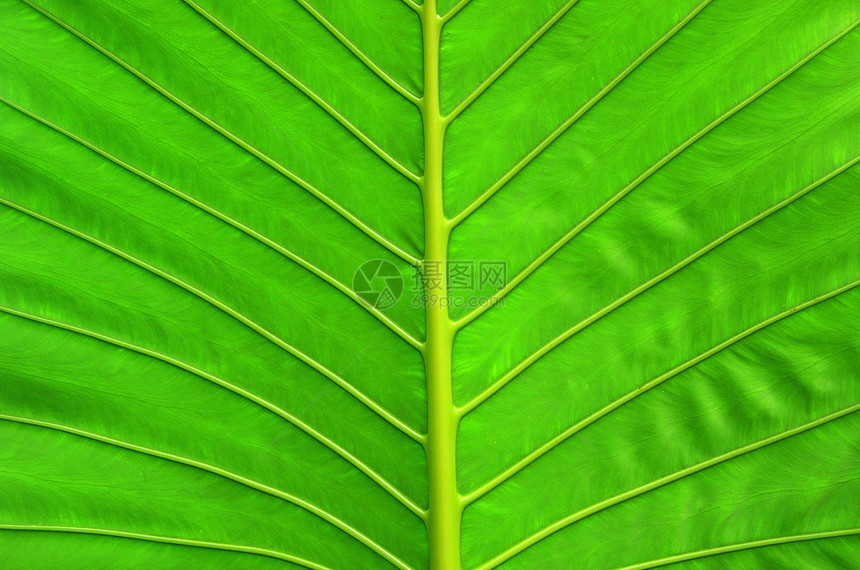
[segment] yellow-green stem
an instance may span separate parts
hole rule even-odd
[[[427,304],[426,311],[427,337],[424,355],[427,381],[428,413],[427,453],[429,476],[428,534],[430,549],[430,565],[432,570],[460,570],[459,538],[460,534],[460,502],[456,479],[456,443],[458,419],[455,413],[452,395],[451,362],[454,328],[448,314],[446,273],[449,233],[449,224],[444,212],[442,173],[445,126],[440,110],[439,95],[439,47],[441,24],[436,8],[436,0],[425,0],[421,11],[424,57],[424,94],[421,104],[424,133],[425,171],[422,184],[425,230],[425,263],[437,264],[443,279],[425,279]]]

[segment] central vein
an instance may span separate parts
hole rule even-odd
[[[451,225],[444,212],[442,172],[445,123],[440,112],[439,83],[439,55],[441,23],[437,14],[436,0],[425,0],[420,13],[422,25],[424,61],[424,95],[420,104],[424,131],[425,171],[421,182],[425,229],[425,264],[431,263],[440,269],[441,279],[425,279],[427,337],[424,354],[427,381],[428,415],[427,453],[429,484],[428,532],[430,553],[431,570],[460,570],[459,534],[461,508],[456,479],[456,443],[458,419],[453,405],[451,367],[454,327],[449,317],[447,303],[447,256]]]

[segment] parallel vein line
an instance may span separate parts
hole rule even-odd
[[[229,27],[203,8],[193,0],[183,0],[187,5],[267,66],[298,89],[334,119],[375,154],[400,174],[415,184],[420,184],[420,176],[412,172],[381,147],[341,113],[296,77],[258,49]]]
[[[401,0],[403,3],[418,13],[421,14],[422,10],[421,5],[417,4],[414,0]]]
[[[0,312],[91,338],[165,363],[225,389],[255,404],[285,420],[316,440],[347,461],[379,485],[411,511],[423,520],[426,516],[426,512],[369,466],[342,447],[303,421],[263,398],[255,394],[191,365],[159,352],[73,325],[31,314],[0,305]]]
[[[571,240],[604,214],[631,192],[657,172],[664,166],[696,142],[769,91],[818,55],[854,29],[860,22],[857,21],[824,44],[816,49],[794,65],[754,93],[715,119],[650,167],[584,219],[514,277],[505,287],[492,297],[490,301],[458,320],[455,324],[459,329],[470,323],[491,307],[497,305],[496,301],[509,293],[541,266]]]
[[[610,413],[655,387],[669,380],[761,330],[798,312],[834,297],[860,285],[860,279],[840,288],[777,314],[743,331],[672,369],[612,402],[556,436],[528,455],[477,489],[462,498],[462,503],[466,505],[471,504],[527,467],[541,457],[571,437]]]
[[[440,24],[444,26],[448,22],[452,19],[464,8],[473,0],[460,0],[457,4],[448,11],[445,15],[440,18]]]
[[[11,531],[47,532],[83,534],[129,539],[163,544],[183,546],[248,554],[252,554],[285,561],[314,570],[334,570],[328,567],[288,554],[262,548],[231,544],[209,542],[189,539],[152,535],[108,529],[77,527],[38,525],[6,524],[0,524],[0,530]]]
[[[0,197],[0,203],[96,246],[173,284],[190,293],[231,317],[248,328],[301,361],[339,386],[392,425],[414,440],[419,442],[423,440],[423,436],[414,430],[331,370],[239,312],[206,293],[170,274],[117,248],[54,220],[9,201]]]
[[[172,102],[218,133],[311,194],[375,241],[402,259],[413,265],[418,263],[416,258],[394,244],[311,184],[270,157],[234,134],[167,90],[150,78],[105,48],[30,0],[20,0],[62,27],[128,71]]]
[[[666,270],[652,278],[570,328],[536,351],[484,391],[477,397],[461,408],[463,415],[467,414],[481,404],[545,355],[579,332],[673,275],[739,234],[786,207],[860,162],[860,155],[830,173],[725,233]]]
[[[444,118],[445,124],[449,125],[491,86],[511,67],[571,9],[580,0],[570,0],[561,8],[512,54],[489,76],[484,80],[459,104]],[[465,7],[465,3],[460,7]]]
[[[673,37],[702,11],[713,0],[705,0],[690,13],[643,52],[632,62],[572,115],[562,123],[558,127],[468,206],[451,220],[454,227],[458,225],[491,198],[540,155],[556,140],[625,79],[661,47]]]
[[[714,466],[789,438],[843,417],[860,410],[859,403],[811,422],[737,449],[671,474],[657,480],[603,501],[560,520],[511,547],[477,568],[477,570],[488,570],[496,567],[516,555],[558,531],[572,524],[599,512]]]
[[[617,570],[645,570],[682,562],[735,552],[771,546],[800,542],[860,535],[860,528],[849,529],[778,537],[734,544],[681,554],[628,566]]]
[[[222,221],[277,252],[313,274],[351,299],[409,344],[419,351],[423,349],[423,344],[383,313],[356,294],[348,287],[322,269],[267,237],[238,221],[112,155],[103,149],[15,103],[0,96],[1,102],[96,153],[135,175],[160,188]]]
[[[297,506],[330,524],[364,545],[391,563],[399,568],[408,569],[409,567],[383,547],[347,523],[330,513],[311,503],[285,492],[217,467],[191,459],[126,442],[59,424],[33,419],[0,414],[0,420],[35,426],[63,432],[142,454],[195,468],[207,472],[285,501]]]
[[[305,0],[296,0],[302,7],[322,25],[342,44],[351,52],[369,69],[404,98],[416,105],[420,102],[420,97],[412,93],[387,73],[368,56],[365,53],[331,22],[309,3]]]

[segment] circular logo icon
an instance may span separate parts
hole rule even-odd
[[[404,281],[402,276],[395,265],[387,261],[377,259],[368,261],[361,265],[353,275],[353,291],[361,298],[375,308],[382,310],[389,308],[397,303],[403,292],[404,286]]]

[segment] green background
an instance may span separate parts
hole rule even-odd
[[[0,566],[11,569],[58,568],[427,568],[437,539],[428,535],[428,380],[422,356],[440,346],[427,333],[425,310],[411,303],[411,273],[437,228],[425,223],[425,46],[421,21],[442,24],[433,88],[445,128],[437,201],[454,227],[446,244],[450,259],[506,262],[508,287],[452,293],[452,298],[505,296],[503,306],[473,311],[453,306],[449,389],[461,416],[456,444],[456,478],[464,506],[458,552],[462,568],[605,569],[677,564],[679,568],[860,568],[860,261],[860,7],[855,0],[438,0],[441,21],[410,0],[0,0]],[[374,258],[394,263],[406,280],[403,299],[382,312],[350,291],[355,270]]]

